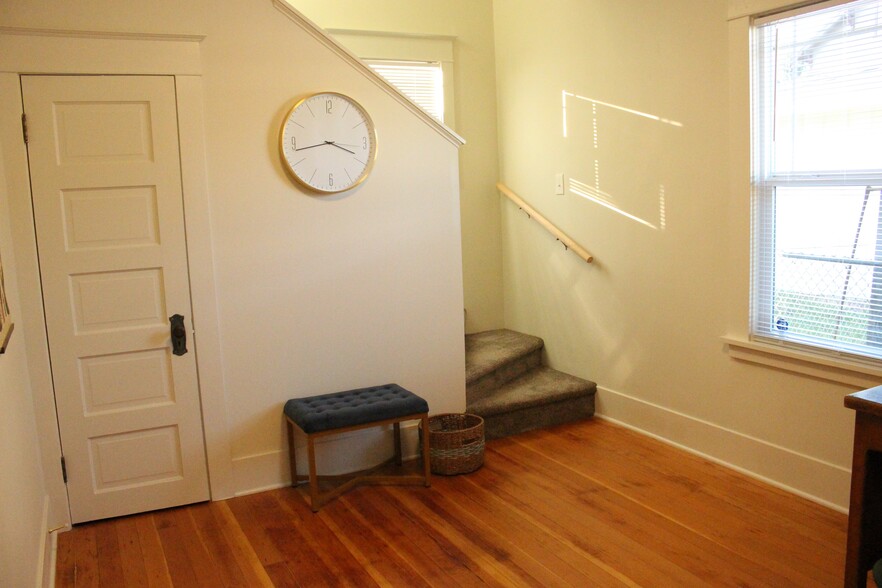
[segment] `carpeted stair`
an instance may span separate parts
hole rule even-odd
[[[505,329],[466,335],[466,386],[467,412],[481,416],[485,419],[485,435],[488,440],[532,430],[587,418],[594,414],[595,383],[542,366],[542,350],[545,344],[540,338]]]

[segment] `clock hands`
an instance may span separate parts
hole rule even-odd
[[[329,142],[323,142],[321,143],[320,143],[308,146],[307,147],[297,148],[294,149],[295,152],[298,151],[310,149],[326,145]]]
[[[347,152],[351,154],[355,155],[355,152],[341,146],[335,142],[331,141],[325,141],[325,143],[331,145]]]
[[[355,155],[355,152],[350,150],[338,144],[334,141],[328,141],[326,140],[321,143],[310,145],[305,147],[297,148],[293,151],[300,151],[328,145],[336,147],[349,153]]]

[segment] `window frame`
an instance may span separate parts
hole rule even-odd
[[[784,187],[848,187],[863,188],[882,185],[882,169],[850,173],[844,179],[842,173],[837,171],[821,171],[777,173],[768,170],[771,145],[768,128],[757,123],[759,117],[764,122],[772,121],[773,104],[763,98],[762,92],[768,92],[768,87],[763,87],[759,71],[766,58],[763,52],[766,48],[759,40],[759,27],[772,22],[847,4],[854,0],[831,0],[749,17],[736,13],[730,1],[730,20],[740,25],[748,18],[748,81],[750,134],[749,143],[751,172],[749,177],[750,199],[750,264],[748,341],[753,343],[745,346],[739,338],[725,337],[731,353],[736,356],[750,349],[749,356],[773,354],[776,346],[787,350],[779,355],[792,357],[795,350],[801,361],[817,356],[822,364],[828,365],[829,358],[842,359],[853,365],[877,367],[882,363],[882,348],[877,355],[863,353],[856,345],[802,335],[777,335],[772,327],[774,298],[775,260],[771,252],[775,252],[775,190]],[[772,242],[757,243],[764,234]],[[776,365],[776,361],[757,361],[769,365]],[[763,277],[768,278],[771,283],[761,284]],[[766,109],[759,115],[757,109]],[[750,357],[738,357],[750,361]]]

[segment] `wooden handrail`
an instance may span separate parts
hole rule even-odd
[[[518,207],[526,212],[530,218],[534,219],[548,231],[568,249],[572,251],[586,262],[591,263],[594,259],[592,255],[533,208],[501,182],[498,182],[497,190],[515,203]]]

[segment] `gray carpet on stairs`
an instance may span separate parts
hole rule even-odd
[[[472,334],[466,336],[467,411],[485,418],[485,436],[491,439],[588,418],[594,414],[595,383],[541,365],[544,342],[540,338],[505,329]]]

